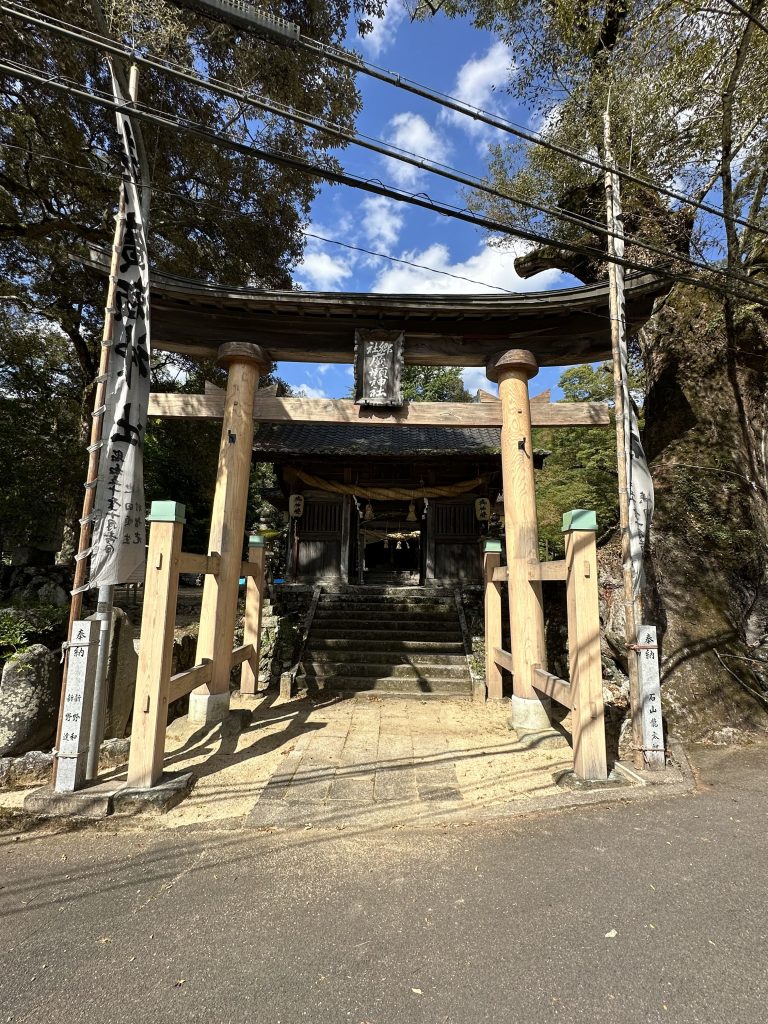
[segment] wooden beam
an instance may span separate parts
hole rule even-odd
[[[211,661],[205,661],[188,670],[178,673],[170,678],[169,689],[169,703],[174,701],[188,694],[198,687],[209,683],[212,675],[213,665]]]
[[[493,571],[492,578],[493,582],[507,582],[508,578],[508,573],[507,566],[497,566]]]
[[[219,572],[220,556],[214,553],[208,556],[200,554],[194,554],[181,552],[179,561],[179,572],[193,574],[208,574],[215,575]]]
[[[512,673],[513,671],[513,663],[512,654],[498,647],[493,650],[494,660],[496,664]]]
[[[253,652],[253,644],[248,643],[232,650],[230,666],[232,668],[242,665],[245,662],[249,660]]]
[[[534,688],[570,709],[572,705],[573,692],[569,683],[539,667],[534,666],[533,675],[533,684]]]
[[[502,640],[502,609],[501,588],[493,583],[494,572],[499,566],[502,551],[486,550],[484,554],[484,579],[485,583],[484,600],[484,621],[486,664],[486,694],[488,699],[499,700],[503,697],[503,682],[501,672],[494,658],[493,652],[500,647]]]
[[[381,410],[356,406],[351,400],[286,398],[264,395],[260,392],[254,401],[254,419],[266,423],[313,422],[383,425],[486,427],[501,426],[501,408],[499,402],[459,403],[408,403],[399,410]],[[152,417],[194,419],[222,419],[224,410],[224,396],[218,394],[192,395],[172,393],[155,393],[150,395],[148,414]],[[531,406],[531,422],[534,427],[608,426],[610,422],[608,407],[602,403],[562,403],[548,404],[541,402]]]
[[[533,563],[529,567],[528,578],[532,581],[565,581],[567,577],[567,571],[565,559],[555,561]]]

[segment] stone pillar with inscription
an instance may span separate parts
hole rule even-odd
[[[228,367],[228,378],[208,549],[209,555],[220,555],[219,573],[205,577],[196,659],[197,664],[208,658],[214,663],[211,683],[194,691],[190,696],[189,721],[205,724],[221,721],[229,712],[229,684],[240,575],[245,541],[245,522],[254,429],[254,401],[260,376],[269,364],[269,358],[258,345],[243,343],[227,343],[219,347],[219,362]]]

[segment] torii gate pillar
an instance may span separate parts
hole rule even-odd
[[[269,358],[257,344],[227,343],[219,347],[219,363],[228,367],[228,378],[208,548],[208,554],[221,556],[217,575],[206,575],[203,592],[196,661],[210,660],[214,663],[211,682],[190,694],[189,721],[208,724],[223,720],[229,712],[229,684],[240,575],[243,557],[246,513],[254,431],[254,400],[260,376],[269,365]]]
[[[521,733],[539,732],[550,729],[547,699],[541,700],[532,686],[534,664],[546,669],[546,655],[541,582],[529,580],[529,567],[539,562],[537,521],[528,380],[538,373],[538,364],[532,352],[513,349],[498,353],[489,359],[486,372],[490,380],[498,382],[502,416],[501,447],[512,664],[513,668],[513,692],[510,725]]]

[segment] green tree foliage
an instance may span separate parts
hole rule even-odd
[[[447,0],[421,8],[425,15],[439,9],[450,16],[469,15],[478,27],[493,31],[510,46],[509,92],[535,111],[543,139],[592,159],[604,156],[604,114],[610,96],[614,151],[619,164],[656,183],[682,190],[696,200],[722,200],[725,211],[766,224],[768,85],[768,36],[725,1],[676,0],[663,4],[650,0],[611,0],[597,5],[576,0]],[[513,142],[492,147],[489,176],[495,186],[510,191],[510,200],[475,194],[471,199],[474,208],[505,220],[534,227],[554,237],[605,249],[605,235],[546,213],[533,212],[515,201],[514,195],[604,222],[605,203],[602,172],[552,150]],[[733,270],[746,269],[757,255],[761,235],[740,228],[728,239],[721,222],[642,185],[622,182],[626,230],[661,248],[695,256],[727,254]],[[601,260],[569,254],[552,245],[518,259],[518,270],[527,276],[552,265],[567,269],[586,281],[605,276]],[[626,255],[644,264],[659,262],[659,256],[630,243]],[[752,0],[744,6],[757,19],[766,11],[763,0]]]
[[[537,476],[537,504],[540,544],[551,555],[563,554],[562,514],[571,508],[586,508],[596,511],[599,533],[603,533],[618,521],[618,506],[615,431],[609,428],[561,428],[554,430],[540,429],[534,430],[534,447],[551,452]],[[612,405],[613,395],[612,371],[608,363],[596,367],[586,365],[570,368],[561,375],[559,382],[566,402],[597,401]]]
[[[54,337],[62,386],[73,403],[90,388],[97,371],[106,281],[84,266],[92,245],[108,248],[112,243],[120,167],[114,114],[87,102],[6,76],[0,79],[0,305],[7,315],[3,331],[3,353],[9,367],[36,331],[42,348]],[[149,247],[151,261],[158,270],[236,285],[259,283],[267,287],[291,287],[290,269],[301,259],[304,244],[301,229],[318,184],[307,176],[216,147],[187,133],[145,127],[143,133],[153,184]],[[137,48],[350,128],[361,103],[350,72],[313,56],[256,39],[163,0],[103,0],[109,33]],[[329,167],[335,162],[330,150],[338,141],[153,71],[143,70],[139,87],[141,101],[244,141],[289,152]],[[6,16],[0,36],[0,58],[31,66],[80,86],[110,94],[108,68],[99,51]],[[370,16],[382,12],[383,0],[330,0],[320,3],[298,0],[287,5],[267,2],[261,6],[298,23],[303,33],[329,43],[340,44],[352,17],[365,32]],[[64,448],[41,447],[26,465],[38,479],[58,479],[61,491],[76,479],[70,498],[73,513],[80,499],[84,459],[72,449],[80,427],[68,414],[50,411]],[[91,30],[100,29],[90,5],[70,0],[39,0],[37,10]],[[149,457],[158,455],[157,433]],[[86,423],[89,396],[82,402]],[[26,420],[21,406],[15,419]]]
[[[442,402],[469,402],[472,398],[465,388],[460,367],[414,366],[406,366],[403,371],[402,380],[403,397],[409,401]]]
[[[71,365],[72,353],[67,340],[55,327],[38,318],[21,318],[0,307],[0,464],[2,471],[0,486],[0,551],[7,555],[16,547],[50,547],[50,537],[61,530],[68,513],[68,494],[82,492],[82,475],[78,473],[82,449],[79,433],[82,393],[77,381],[77,370]]]

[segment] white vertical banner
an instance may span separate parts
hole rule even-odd
[[[626,326],[624,285],[625,267],[617,262],[615,269],[618,284],[619,316],[621,323],[619,346],[623,400],[623,411],[628,499],[630,552],[634,597],[640,597],[644,584],[644,550],[654,508],[654,495],[653,484],[640,436],[640,431],[629,387],[629,364]],[[623,231],[618,231],[614,239],[615,255],[621,260],[624,256],[624,244]],[[611,172],[613,181],[612,194],[614,198],[618,195],[619,184],[615,172]],[[616,217],[614,208],[614,223],[620,221],[621,217]]]
[[[144,568],[146,536],[143,476],[143,451],[150,382],[149,278],[146,212],[149,183],[145,179],[134,129],[128,116],[118,111],[116,115],[121,145],[125,222],[119,256],[114,305],[108,314],[113,317],[111,348],[107,376],[101,448],[94,508],[89,587],[113,585],[140,578]],[[115,101],[127,103],[113,71],[112,80]]]

